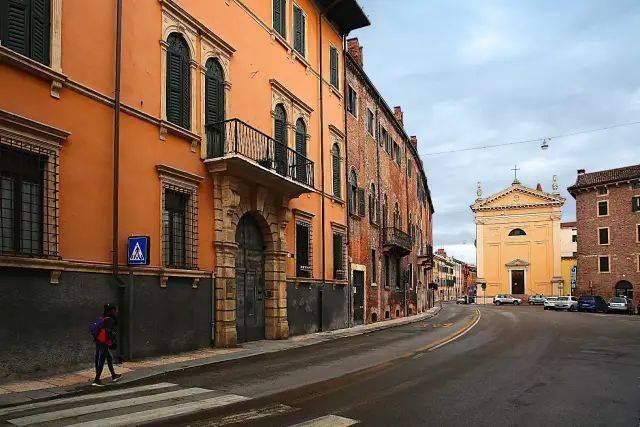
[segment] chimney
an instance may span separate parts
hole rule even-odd
[[[443,248],[438,248],[436,252],[438,255],[445,256],[447,255],[446,252]]]
[[[542,187],[540,183],[537,183],[536,190],[539,191],[543,191]]]
[[[582,175],[585,174],[586,170],[584,169],[578,169],[577,172],[578,175]]]
[[[415,136],[410,136],[410,141],[411,143],[417,151],[417,136],[413,135]]]
[[[394,115],[395,119],[399,122],[402,127],[403,125],[403,114],[402,110],[400,106],[395,106],[394,109]]]
[[[347,49],[348,53],[352,56],[356,63],[362,68],[363,66],[363,48],[359,44],[358,38],[351,38],[347,40]]]

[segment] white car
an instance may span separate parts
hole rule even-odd
[[[551,310],[555,309],[555,305],[557,301],[558,297],[554,296],[548,296],[550,297],[545,297],[543,304],[544,308],[544,310]]]
[[[520,298],[516,298],[510,295],[504,294],[499,294],[501,295],[496,295],[493,300],[493,303],[498,306],[502,304],[510,304],[517,305],[521,304],[522,300]]]
[[[578,301],[577,297],[573,296],[559,296],[555,303],[554,309],[559,310],[565,309],[568,311],[577,311]]]

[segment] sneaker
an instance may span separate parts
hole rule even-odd
[[[122,374],[114,374],[112,377],[112,382],[116,382],[120,380],[122,378]]]
[[[94,380],[91,385],[97,387],[102,387],[105,385],[100,381],[102,380]]]

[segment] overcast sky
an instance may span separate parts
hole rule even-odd
[[[436,247],[444,247],[448,253],[470,262],[475,262],[475,227],[469,206],[476,197],[476,182],[481,181],[485,197],[509,186],[514,178],[511,170],[517,163],[521,183],[532,188],[540,181],[545,191],[551,191],[552,176],[557,175],[565,202],[563,221],[575,220],[575,203],[565,189],[575,181],[577,168],[593,171],[640,163],[640,125],[552,140],[548,150],[541,151],[539,144],[525,144],[493,149],[430,156],[428,153],[553,136],[640,120],[640,0],[566,1],[520,0],[516,1],[428,0],[359,0],[372,23],[370,27],[352,33],[362,43],[365,69],[389,104],[403,106],[406,132],[418,136],[418,147],[425,166],[435,207],[434,238]]]

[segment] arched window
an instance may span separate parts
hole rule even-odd
[[[282,103],[275,106],[274,115],[274,137],[275,141],[274,154],[275,171],[282,175],[286,175],[287,169],[287,125],[286,112]]]
[[[349,182],[349,209],[350,213],[355,214],[357,213],[357,191],[358,187],[357,176],[355,170],[351,170]]]
[[[340,161],[341,163],[340,154],[340,149],[338,144],[334,143],[332,147],[331,153],[332,161],[332,175],[333,193],[334,197],[341,199],[342,198],[341,189],[341,168]]]
[[[2,32],[0,36],[1,44],[9,49],[45,65],[50,66],[51,0],[24,0],[20,1],[12,0],[0,2],[0,28]]]
[[[297,181],[308,182],[307,175],[307,167],[308,161],[306,157],[307,153],[307,149],[306,142],[307,138],[306,125],[303,119],[299,118],[296,122],[295,132],[296,168],[295,167]]]
[[[205,117],[208,157],[218,157],[224,155],[224,125],[223,123],[225,115],[225,93],[224,74],[221,65],[217,59],[211,58],[206,61],[205,82]]]
[[[509,236],[524,236],[526,235],[525,231],[519,228],[515,228],[509,232]]]
[[[377,206],[377,196],[375,184],[371,183],[370,187],[369,202],[369,210],[370,220],[371,222],[376,223],[378,219]]]
[[[191,115],[191,110],[190,106],[191,102],[190,54],[188,45],[181,34],[173,33],[168,36],[167,43],[166,98],[166,115],[169,122],[186,129],[190,129]]]

